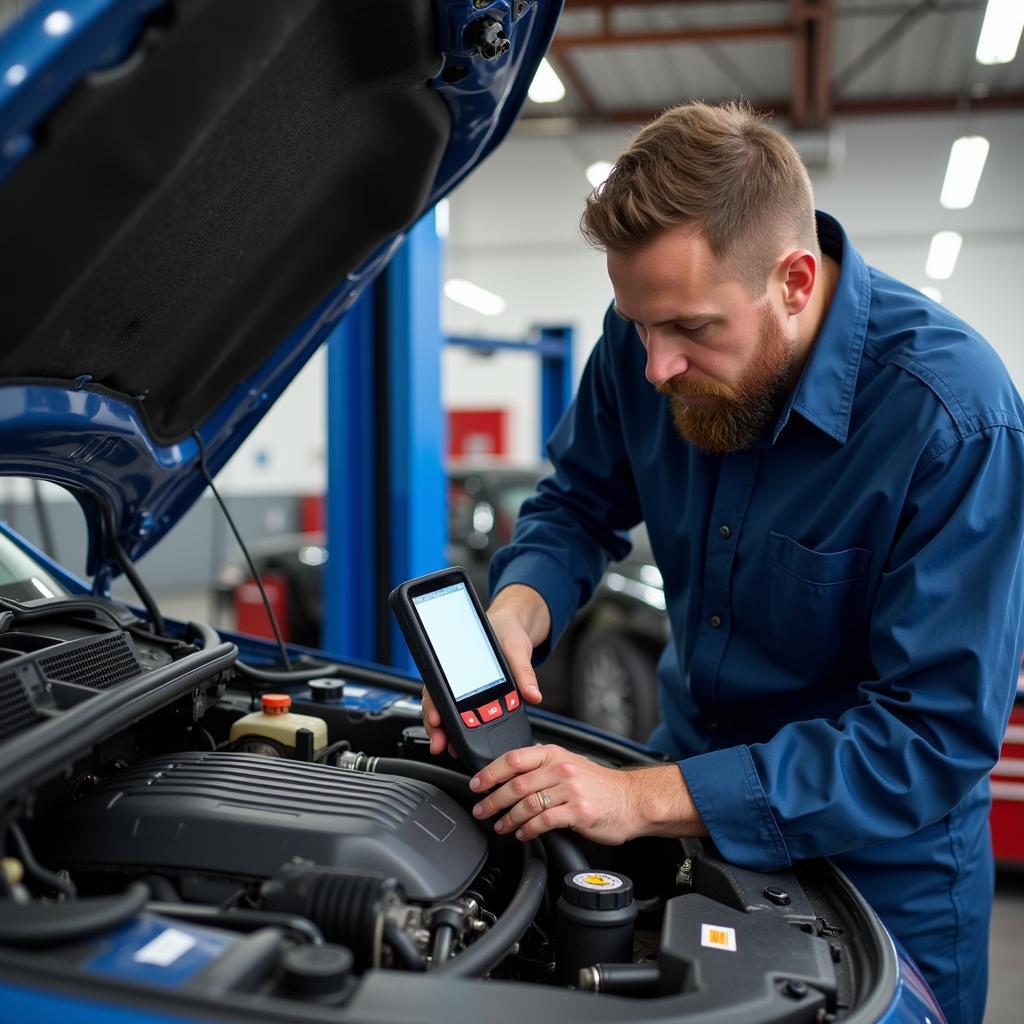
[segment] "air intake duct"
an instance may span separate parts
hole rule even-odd
[[[354,952],[357,971],[380,965],[384,935],[385,915],[388,908],[404,902],[404,892],[396,879],[358,875],[341,870],[318,868],[307,861],[297,860],[285,865],[262,889],[264,909],[301,916],[317,925],[328,942],[346,946]]]

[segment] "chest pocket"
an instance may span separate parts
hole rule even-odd
[[[785,536],[772,532],[768,539],[762,590],[762,610],[771,656],[797,672],[809,682],[838,673],[858,672],[867,662],[867,629],[865,599],[871,551],[861,548],[852,548],[836,552],[824,552],[812,550]]]

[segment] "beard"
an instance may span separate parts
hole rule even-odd
[[[793,362],[793,350],[773,309],[767,307],[762,315],[758,342],[752,362],[734,388],[707,380],[674,378],[656,387],[657,392],[669,396],[675,426],[683,440],[710,454],[721,454],[751,448],[778,413],[786,393],[786,384]],[[682,400],[683,396],[704,399],[704,404],[691,404]]]

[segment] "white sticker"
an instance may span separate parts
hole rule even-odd
[[[732,952],[737,952],[736,934],[735,929],[729,927],[702,923],[701,945],[709,948],[720,949]]]
[[[176,929],[170,928],[165,930],[136,952],[133,957],[134,962],[149,963],[165,967],[170,965],[191,949],[196,944],[196,940],[186,933]]]
[[[595,871],[576,874],[573,878],[573,883],[589,890],[600,891],[604,890],[611,891],[622,887],[624,883],[620,877],[603,872]]]

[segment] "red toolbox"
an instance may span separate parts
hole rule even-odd
[[[1024,866],[1024,686],[1018,681],[1017,698],[1004,739],[999,760],[991,775],[992,806],[990,822],[995,859],[1001,864]]]

